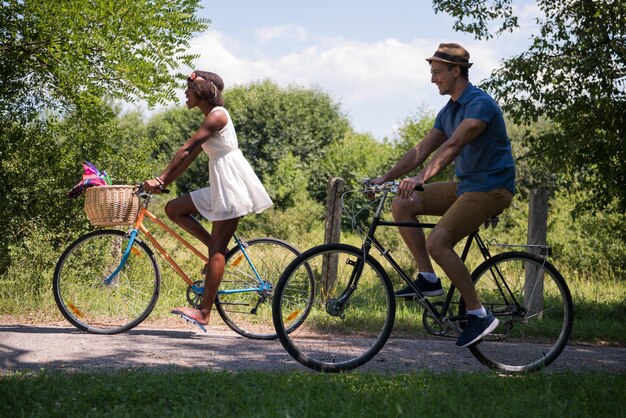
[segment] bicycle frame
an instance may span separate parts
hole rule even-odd
[[[372,222],[365,237],[362,247],[364,258],[366,258],[370,251],[373,245],[384,259],[388,261],[393,268],[400,276],[416,293],[418,302],[423,308],[428,310],[432,316],[439,325],[449,327],[459,332],[460,331],[454,321],[463,320],[465,316],[449,316],[445,315],[452,301],[455,287],[452,283],[447,293],[441,311],[432,303],[429,300],[417,287],[391,255],[389,251],[375,238],[375,232],[379,226],[385,227],[389,226],[417,228],[433,228],[437,225],[433,223],[411,222],[394,222],[382,220],[381,216],[387,197],[389,190],[383,190],[377,207],[374,213]],[[475,241],[484,259],[487,260],[492,257],[487,246],[480,237],[477,230],[468,236],[461,255],[461,259],[464,263],[468,254],[473,242]],[[348,298],[352,292],[356,284],[351,284],[347,293],[339,299],[342,301]],[[501,280],[507,288],[507,294],[514,298],[505,281]],[[356,268],[352,278],[359,277],[358,268]]]
[[[140,232],[144,234],[165,260],[174,270],[191,288],[198,295],[203,294],[204,288],[196,285],[194,282],[176,262],[144,225],[144,220],[148,219],[154,223],[182,244],[205,263],[209,261],[208,257],[197,249],[183,237],[154,215],[147,208],[152,197],[149,193],[144,198],[137,216],[133,224],[127,233],[129,241],[121,260],[120,265],[104,280],[105,284],[110,284],[124,266],[132,250],[133,244]],[[246,251],[247,244],[235,234],[234,239],[252,270],[259,287],[225,290],[218,290],[218,295],[238,293],[253,292],[270,290],[270,285],[264,282],[249,257]]]

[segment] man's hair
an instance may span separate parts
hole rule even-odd
[[[469,80],[469,68],[467,67],[461,66],[457,66],[460,68],[461,72],[461,77],[462,77],[467,80]],[[457,65],[448,63],[446,63],[448,68],[448,70],[452,70]]]
[[[224,106],[224,101],[222,95],[224,87],[224,83],[221,77],[215,73],[204,71],[196,71],[191,75],[195,74],[195,76],[192,80],[191,76],[187,78],[188,87],[192,90],[197,97],[201,99],[206,100],[213,106]]]

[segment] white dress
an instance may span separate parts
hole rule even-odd
[[[211,221],[217,221],[237,218],[252,213],[259,213],[272,206],[272,202],[263,185],[258,178],[238,147],[237,137],[231,117],[224,107],[216,107],[210,112],[223,111],[227,117],[227,123],[225,127],[202,144],[202,148],[209,158],[209,179],[210,187],[192,191],[190,195],[195,206],[202,216]]]

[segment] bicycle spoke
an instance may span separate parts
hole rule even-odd
[[[512,252],[498,255],[478,267],[472,276],[475,281],[477,291],[484,305],[493,311],[500,320],[500,324],[493,334],[484,338],[481,343],[469,349],[482,362],[491,367],[510,372],[532,371],[544,367],[554,361],[563,349],[571,331],[573,306],[567,286],[556,269],[541,258],[520,252]]]
[[[133,250],[122,270],[108,284],[104,282],[119,266],[128,241],[122,231],[109,231],[103,230],[88,234],[75,241],[60,258],[55,271],[53,284],[56,303],[66,318],[79,329],[95,333],[117,333],[125,331],[135,326],[148,316],[156,303],[160,281],[156,260],[147,246],[137,243],[133,245]]]
[[[389,280],[379,264],[372,259],[364,263],[359,249],[338,244],[330,244],[313,248],[302,255],[285,271],[277,288],[278,297],[274,306],[274,322],[281,342],[292,356],[304,365],[320,371],[339,371],[352,369],[368,361],[382,348],[392,329],[395,311],[395,301]],[[315,276],[315,288],[311,287],[306,279],[311,270]],[[294,317],[307,311],[306,318],[298,323]]]
[[[245,251],[249,259],[244,256],[240,247],[233,249],[227,256],[226,267],[223,279],[215,306],[225,323],[236,332],[246,337],[258,339],[272,339],[277,337],[272,323],[271,304],[275,284],[287,265],[298,255],[298,251],[285,242],[270,238],[260,238],[248,241]],[[251,291],[241,292],[236,292],[243,289],[256,289]]]

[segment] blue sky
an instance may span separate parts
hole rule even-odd
[[[453,19],[447,15],[434,13],[431,2],[426,0],[417,1],[323,0],[304,2],[268,0],[262,2],[237,0],[223,1],[203,0],[200,15],[211,20],[209,29],[192,40],[192,52],[200,54],[196,68],[217,72],[225,79],[226,87],[258,81],[268,78],[281,85],[295,84],[320,88],[340,103],[356,131],[372,133],[376,138],[391,137],[402,120],[425,109],[436,112],[448,99],[439,95],[435,86],[431,84],[428,63],[423,59],[433,54],[440,42],[458,42],[469,50],[474,65],[470,71],[470,81],[477,82],[488,77],[502,60],[525,50],[536,27],[534,20],[540,14],[534,1],[514,1],[514,10],[520,19],[521,29],[488,41],[476,41],[472,37],[452,30]]]

